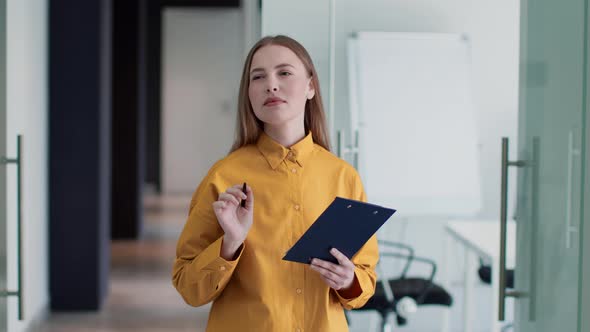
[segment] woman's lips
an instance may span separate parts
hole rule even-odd
[[[274,106],[284,103],[284,101],[273,101],[271,102],[267,103],[263,106]]]

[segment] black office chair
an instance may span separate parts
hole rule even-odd
[[[480,266],[478,269],[478,275],[481,281],[486,284],[491,284],[492,272],[493,272],[491,266],[484,263],[483,259],[479,258]],[[514,269],[506,269],[506,288],[514,288]]]
[[[398,278],[392,279],[382,278],[377,282],[375,294],[364,306],[354,311],[362,311],[373,310],[378,312],[381,317],[381,331],[386,332],[392,330],[388,319],[390,314],[396,315],[396,322],[399,327],[407,324],[407,316],[416,310],[418,306],[435,305],[450,307],[453,301],[451,295],[440,286],[434,283],[433,280],[437,270],[436,263],[430,259],[414,256],[414,250],[409,246],[395,242],[385,241],[378,241],[382,249],[403,249],[409,252],[407,255],[394,252],[380,252],[381,260],[388,258],[406,259],[406,263],[401,274]],[[406,277],[411,265],[414,261],[427,264],[432,267],[431,272],[428,278]]]

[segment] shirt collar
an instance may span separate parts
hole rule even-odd
[[[307,136],[289,148],[283,146],[274,140],[264,132],[262,132],[259,137],[257,144],[258,149],[259,149],[268,162],[272,169],[274,169],[286,158],[297,163],[302,167],[306,159],[310,154],[314,147],[314,140],[310,131]]]

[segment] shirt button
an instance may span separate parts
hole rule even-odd
[[[296,205],[294,206],[295,210],[300,210],[300,206],[298,205]]]
[[[297,294],[301,294],[302,293],[302,289],[298,288],[296,290]]]
[[[298,329],[297,327],[296,332],[301,332],[302,331],[299,327]]]
[[[297,169],[296,168],[292,168],[291,172],[292,170],[292,173],[296,173],[297,171]]]
[[[225,271],[226,269],[226,267],[225,266],[221,266],[220,269],[221,271]]]

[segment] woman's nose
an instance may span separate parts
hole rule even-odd
[[[278,91],[278,84],[277,80],[273,79],[274,78],[269,78],[266,83],[267,83],[267,86],[266,91],[269,92],[274,92]]]

